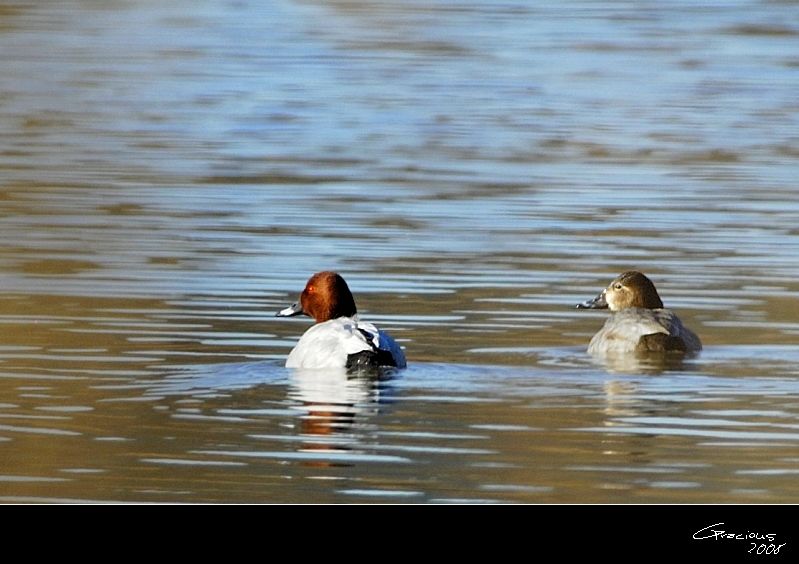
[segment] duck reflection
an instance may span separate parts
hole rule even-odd
[[[300,449],[304,452],[331,453],[331,460],[315,460],[306,464],[312,466],[351,466],[338,456],[358,449],[359,433],[370,428],[369,419],[379,412],[381,403],[385,403],[393,373],[392,369],[375,369],[352,371],[342,368],[326,369],[292,369],[289,380],[288,400],[292,409],[299,411],[300,433],[304,440]]]
[[[698,356],[679,352],[638,352],[636,353],[621,353],[617,354],[607,353],[591,354],[592,361],[611,373],[653,375],[661,374],[665,372],[682,371],[691,368],[691,360]]]
[[[682,418],[686,409],[684,402],[675,401],[670,393],[660,394],[658,380],[648,377],[685,366],[679,357],[665,358],[659,355],[637,358],[627,355],[615,359],[615,373],[625,373],[605,380],[602,387],[604,403],[597,425],[588,429],[600,434],[601,454],[621,468],[648,467],[658,462],[657,453],[662,436],[658,421],[664,418]],[[600,359],[606,367],[614,362],[606,356]]]
[[[626,470],[637,468],[648,468],[657,463],[658,434],[635,432],[632,427],[638,427],[632,422],[642,418],[654,417],[673,408],[668,403],[647,398],[641,380],[608,379],[603,383],[604,405],[596,426],[590,428],[598,437],[597,446],[601,461],[599,465],[607,467],[607,473],[602,487],[618,489],[639,488],[641,483],[635,482],[637,478]]]

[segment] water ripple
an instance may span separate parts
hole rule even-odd
[[[760,2],[754,19],[749,5],[668,3],[591,6],[572,2],[528,4],[432,1],[223,3],[175,1],[159,3],[22,3],[0,11],[3,87],[0,97],[0,416],[0,465],[4,465],[4,503],[71,503],[89,500],[212,502],[615,503],[622,499],[656,503],[793,502],[799,498],[792,469],[798,425],[799,197],[796,190],[796,8],[789,2]],[[310,273],[323,269],[342,270],[357,298],[359,314],[391,332],[406,348],[410,367],[383,380],[298,374],[283,367],[287,353],[312,321],[277,319],[272,314],[295,300]],[[573,308],[632,267],[649,273],[665,301],[704,341],[702,355],[676,363],[593,363],[584,350],[606,315]]]

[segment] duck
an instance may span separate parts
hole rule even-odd
[[[686,327],[672,310],[665,308],[653,282],[640,271],[627,271],[618,276],[596,297],[577,305],[577,309],[610,309],[611,315],[600,331],[594,335],[589,344],[588,353],[595,355],[619,353],[654,353],[665,352],[696,353],[703,348],[698,336]]]
[[[344,278],[338,273],[331,271],[322,271],[312,275],[302,291],[298,302],[276,313],[276,317],[289,317],[307,315],[315,320],[315,324],[305,332],[288,356],[285,365],[289,368],[344,368],[349,371],[385,367],[405,368],[407,364],[403,350],[389,334],[372,324],[359,319],[354,298]]]

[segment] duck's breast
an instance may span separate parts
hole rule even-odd
[[[693,351],[701,349],[701,344],[695,334],[683,326],[680,320],[671,310],[663,309],[628,308],[612,314],[603,327],[592,339],[589,345],[588,352],[594,354],[622,352],[633,352],[639,349],[641,338],[646,335],[661,334],[678,339],[684,344],[684,350]]]
[[[356,353],[369,348],[365,338],[357,329],[357,324],[352,318],[337,318],[313,326],[306,331],[289,355],[286,362],[286,367],[299,368],[312,368],[345,367],[348,355]]]
[[[307,330],[288,357],[285,366],[292,368],[313,368],[346,367],[350,356],[366,351],[373,351],[380,349],[390,352],[398,367],[405,367],[405,357],[397,343],[386,333],[377,329],[373,324],[360,321],[354,318],[343,317],[317,324]]]

